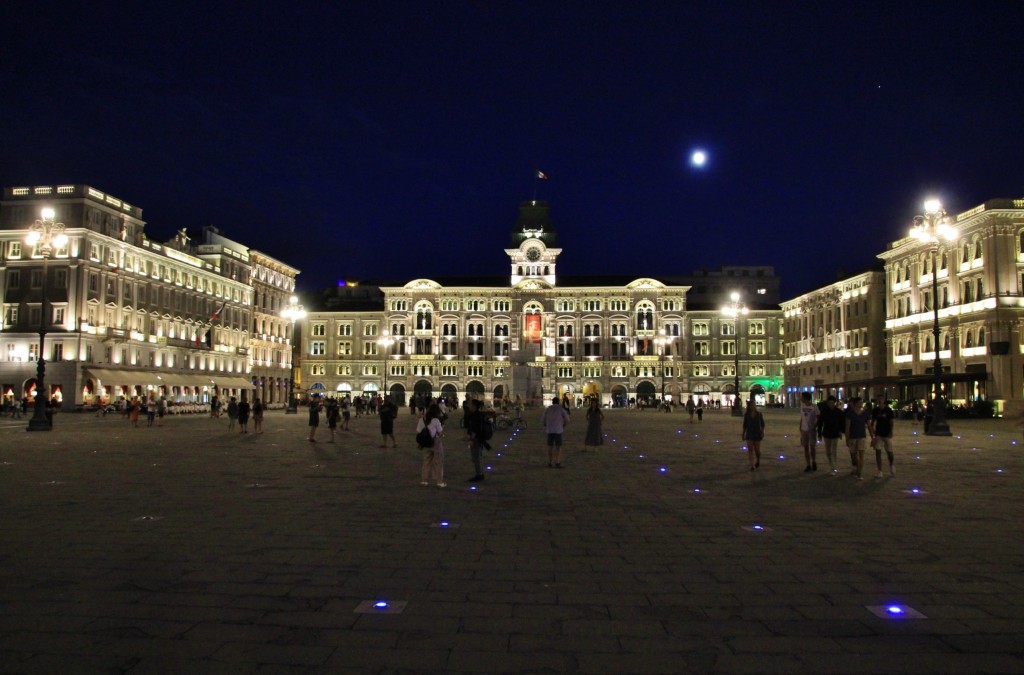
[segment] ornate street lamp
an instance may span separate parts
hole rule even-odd
[[[52,427],[51,420],[46,417],[46,408],[49,403],[44,381],[45,375],[44,342],[48,324],[47,288],[48,261],[54,247],[59,249],[68,244],[68,236],[64,233],[65,225],[54,221],[55,213],[54,209],[46,207],[41,210],[41,218],[34,222],[25,238],[26,243],[35,249],[35,253],[43,258],[43,266],[39,339],[39,350],[37,366],[35,404],[33,417],[29,420],[28,431],[50,431]]]
[[[296,333],[296,321],[303,319],[307,314],[303,306],[299,304],[296,296],[289,297],[289,304],[281,311],[281,316],[291,322],[292,329],[291,344],[291,361],[288,396],[288,405],[286,409],[286,414],[297,414],[297,405],[294,393],[295,375]]]
[[[730,303],[723,307],[721,311],[723,315],[736,319],[734,334],[735,338],[735,351],[734,378],[735,396],[732,408],[732,416],[741,416],[744,414],[743,405],[740,396],[739,363],[740,340],[739,333],[739,317],[747,315],[749,311],[745,304],[740,301],[740,294],[735,291],[730,294]]]
[[[388,331],[384,330],[381,337],[377,341],[381,349],[383,357],[383,389],[382,396],[388,396],[387,383],[388,351],[395,342],[395,339],[391,337]]]
[[[940,244],[955,239],[958,233],[939,200],[930,198],[924,203],[925,214],[915,216],[909,236],[918,240],[929,249],[931,257],[932,279],[931,289],[932,293],[933,324],[932,328],[934,347],[932,412],[931,419],[925,435],[950,436],[951,432],[946,417],[946,406],[943,397],[941,381],[942,371],[940,352],[940,337],[937,277],[937,255]]]

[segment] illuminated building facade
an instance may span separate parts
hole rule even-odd
[[[281,407],[287,404],[288,381],[292,374],[292,333],[290,321],[282,317],[281,313],[294,293],[298,270],[260,251],[250,249],[253,327],[249,352],[252,377],[256,395],[269,407]]]
[[[909,236],[893,242],[879,257],[884,261],[888,298],[885,326],[888,333],[888,375],[898,388],[900,399],[926,400],[931,386],[935,351],[938,347],[942,366],[941,380],[947,398],[952,405],[971,405],[979,399],[989,400],[1005,412],[1018,413],[1022,408],[1022,375],[1024,344],[1024,199],[994,199],[953,217],[951,225],[956,229],[956,239],[938,244],[934,271],[932,267],[932,246]],[[932,271],[936,273],[940,335],[937,346],[933,340]]]
[[[781,311],[756,306],[741,320],[723,320],[718,307],[687,310],[687,285],[671,285],[652,278],[566,277],[556,274],[561,253],[545,202],[525,202],[511,234],[508,277],[473,280],[416,279],[401,286],[382,286],[382,307],[359,311],[311,311],[302,326],[302,369],[307,393],[379,393],[384,387],[396,402],[404,405],[411,396],[466,395],[493,401],[505,398],[565,395],[578,403],[591,396],[608,405],[624,405],[631,400],[653,403],[662,398],[679,402],[697,393],[709,401],[732,400],[735,349],[741,349],[741,389],[770,401],[782,383]],[[771,268],[734,268],[759,288],[758,276],[778,290]]]
[[[123,396],[159,395],[174,403],[206,403],[214,394],[243,396],[251,393],[250,342],[253,298],[250,257],[245,247],[222,236],[215,228],[205,228],[199,241],[193,243],[185,229],[165,244],[147,238],[141,209],[84,184],[6,188],[0,207],[0,287],[3,303],[3,321],[0,333],[0,380],[6,400],[35,396],[35,362],[39,355],[38,333],[45,319],[46,339],[41,351],[46,362],[47,394],[67,405],[113,401]],[[25,240],[28,229],[44,207],[53,208],[56,220],[64,224],[68,242],[46,259]]]
[[[785,334],[785,397],[787,405],[798,406],[801,392],[811,392],[814,399],[834,395],[841,399],[856,396],[866,397],[885,392],[882,380],[886,375],[885,315],[886,297],[885,273],[879,269],[854,275],[782,303]]]

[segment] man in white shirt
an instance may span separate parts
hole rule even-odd
[[[566,426],[569,420],[569,414],[561,403],[557,394],[552,400],[552,404],[545,409],[542,419],[543,424],[547,433],[548,453],[548,467],[562,468],[562,437]]]
[[[805,472],[816,471],[816,429],[819,413],[818,407],[812,403],[810,392],[803,392],[801,396],[800,417],[800,438],[804,452],[806,464]]]

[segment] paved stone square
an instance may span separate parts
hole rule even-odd
[[[496,434],[485,481],[470,489],[471,464],[454,415],[446,435],[448,488],[420,487],[412,417],[403,413],[396,424],[400,448],[380,450],[377,419],[361,418],[332,445],[323,426],[316,444],[306,441],[305,415],[269,414],[264,435],[228,433],[226,419],[169,417],[162,428],[132,428],[120,417],[60,414],[53,433],[26,433],[24,420],[0,419],[0,672],[27,673],[799,673],[1024,673],[1024,558],[1021,433],[1011,420],[951,422],[954,438],[926,438],[909,422],[897,423],[895,478],[853,480],[844,447],[840,476],[823,471],[805,475],[794,411],[766,410],[765,457],[758,472],[748,472],[737,420],[717,411],[691,425],[685,413],[606,411],[606,445],[595,453],[581,453],[585,423],[579,410],[572,416],[564,470],[547,469],[538,410],[528,414],[530,428],[520,434]],[[881,618],[867,608],[903,605],[927,618]],[[354,610],[369,600],[393,604],[363,613]]]

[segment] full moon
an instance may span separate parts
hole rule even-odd
[[[707,161],[707,154],[702,150],[695,150],[691,153],[690,160],[691,164],[696,167],[700,167],[704,166]]]

